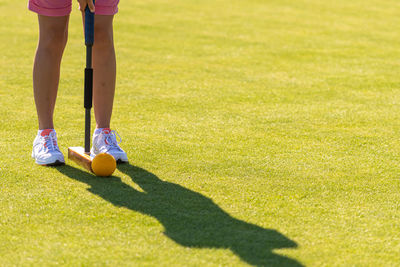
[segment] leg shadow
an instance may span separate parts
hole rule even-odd
[[[58,171],[71,178],[90,185],[88,191],[117,206],[121,206],[156,218],[165,228],[165,235],[182,246],[200,248],[218,248],[229,249],[247,263],[256,266],[302,266],[298,261],[274,253],[273,249],[288,248],[296,248],[297,244],[274,229],[266,229],[234,218],[224,211],[210,199],[198,193],[173,183],[163,181],[153,174],[141,168],[127,164],[118,165],[119,170],[131,177],[134,182],[141,187],[144,192],[138,191],[123,182],[118,177],[100,178],[68,165],[57,167]]]

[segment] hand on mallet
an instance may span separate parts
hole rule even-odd
[[[88,6],[90,11],[93,13],[95,12],[95,6],[93,2],[93,0],[78,0],[79,5],[79,9],[83,12],[85,11],[86,6]]]

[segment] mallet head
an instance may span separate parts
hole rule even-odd
[[[84,147],[68,147],[68,158],[72,160],[89,171],[93,173],[98,176],[111,176],[114,171],[115,171],[116,167],[116,162],[113,156],[109,154],[103,153],[98,154],[93,158],[88,154],[84,152]]]

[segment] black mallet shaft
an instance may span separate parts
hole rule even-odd
[[[91,12],[87,6],[85,12],[85,34],[86,56],[85,81],[84,84],[84,97],[85,119],[85,148],[84,146],[85,153],[90,154],[90,146],[91,124],[91,113],[93,94],[93,80],[92,57],[92,49],[94,41],[94,13]]]

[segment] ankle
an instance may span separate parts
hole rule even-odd
[[[102,128],[98,127],[94,130],[94,134],[97,135],[103,132],[104,129],[108,130],[106,131],[108,132],[112,130],[108,127],[100,127]]]
[[[54,125],[51,121],[50,123],[39,123],[39,125],[38,129],[40,130],[53,129],[54,131]]]
[[[54,131],[55,133],[55,129],[53,128],[47,128],[43,129],[39,129],[38,131],[38,135],[41,135],[43,132],[48,133],[53,132]]]
[[[96,129],[110,128],[110,124],[109,123],[107,124],[98,124],[96,125]]]

